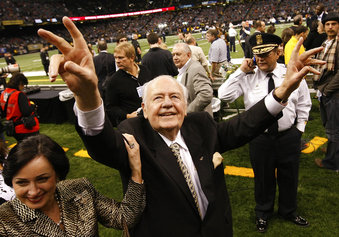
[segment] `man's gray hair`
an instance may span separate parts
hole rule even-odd
[[[173,49],[175,48],[179,48],[183,49],[185,53],[189,53],[191,54],[192,52],[188,44],[184,43],[178,43],[174,45]]]
[[[169,80],[172,80],[180,86],[183,92],[184,97],[186,105],[187,103],[188,97],[188,93],[186,87],[180,83],[174,78],[172,76],[166,75],[161,75],[148,82],[143,85],[142,102],[146,105],[148,90],[150,86],[159,80],[165,78]]]

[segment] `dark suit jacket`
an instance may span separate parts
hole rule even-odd
[[[213,91],[210,80],[207,76],[206,72],[202,65],[198,62],[192,59],[191,59],[185,72],[183,73],[181,83],[187,88],[188,96],[188,105],[187,112],[195,112],[204,111],[208,112],[212,117],[213,115],[211,103],[213,96]]]
[[[130,181],[129,188],[121,204],[111,199],[103,196],[99,194],[86,178],[77,179],[62,181],[57,184],[57,190],[61,199],[61,204],[63,212],[63,222],[67,236],[81,236],[85,237],[98,236],[98,221],[106,227],[112,227],[118,229],[123,229],[122,218],[124,218],[128,226],[133,226],[138,220],[145,204],[145,195],[143,185]],[[25,236],[29,237],[38,236],[46,236],[51,237],[62,236],[66,236],[64,232],[46,215],[41,212],[29,208],[18,199],[17,198],[4,204],[0,208],[0,236]]]
[[[114,55],[110,53],[104,52],[100,52],[98,55],[93,58],[95,67],[95,69],[98,79],[98,84],[99,90],[102,96],[103,91],[102,84],[105,81],[106,77],[112,76],[115,72],[116,71]]]
[[[178,73],[177,67],[175,65],[170,51],[162,49],[158,47],[154,47],[156,48],[150,48],[148,52],[142,57],[141,64],[148,68],[148,69],[151,73],[151,79],[153,79],[158,76],[161,75],[167,75],[176,76]]]
[[[181,129],[181,133],[188,147],[199,176],[200,182],[209,204],[204,220],[201,219],[183,175],[172,152],[157,132],[153,130],[148,121],[141,117],[125,120],[117,128],[121,131],[114,130],[106,117],[103,131],[95,136],[85,136],[79,126],[77,129],[91,157],[101,163],[119,170],[121,175],[124,188],[130,175],[127,153],[122,137],[121,132],[133,134],[140,145],[143,178],[146,186],[146,208],[139,223],[131,232],[133,236],[160,237],[197,237],[201,236],[208,237],[219,237],[232,236],[232,228],[231,211],[222,164],[215,169],[211,158],[216,151],[223,152],[243,145],[262,132],[276,120],[267,110],[263,100],[249,110],[232,119],[217,124],[205,111],[187,114]]]

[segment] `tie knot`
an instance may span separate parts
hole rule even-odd
[[[170,145],[170,147],[172,151],[176,157],[180,156],[180,147],[178,143],[174,143]]]
[[[272,78],[273,77],[273,73],[269,73],[268,72],[267,77]]]

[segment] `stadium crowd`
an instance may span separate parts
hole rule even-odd
[[[228,4],[220,4],[181,9],[177,8],[173,11],[123,18],[102,20],[95,22],[85,22],[77,25],[83,33],[88,42],[95,43],[98,39],[103,38],[109,42],[113,42],[118,34],[123,32],[129,35],[136,33],[145,38],[147,33],[152,32],[164,33],[168,35],[175,34],[178,30],[189,31],[192,29],[205,29],[215,25],[219,26],[223,25],[227,28],[231,21],[235,26],[244,20],[262,20],[267,23],[285,21],[291,21],[295,15],[300,14],[306,18],[314,14],[314,9],[311,7],[316,5],[316,1],[311,0],[297,1],[288,0],[282,1],[256,1],[235,1]],[[56,18],[59,22],[62,16],[77,16],[100,15],[111,13],[116,13],[136,11],[139,9],[152,9],[162,7],[183,5],[184,1],[149,1],[142,6],[136,1],[100,1],[100,3],[71,1],[53,1],[45,0],[44,3],[33,1],[0,1],[0,21],[9,20],[23,20],[27,26],[13,29],[13,27],[3,29],[0,39],[0,48],[5,48],[12,53],[17,54],[28,53],[27,46],[29,44],[43,43],[36,34],[37,27],[42,27],[56,32],[61,35],[66,35],[65,31],[59,24],[35,25],[33,19],[47,19]],[[329,0],[324,3],[328,12],[338,9],[338,3],[334,0]],[[159,27],[159,23],[167,25],[163,28]],[[192,1],[185,1],[188,3]]]

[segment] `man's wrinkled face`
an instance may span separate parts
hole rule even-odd
[[[165,136],[168,134],[177,134],[181,127],[183,122],[186,115],[186,103],[182,88],[175,80],[165,77],[164,77],[151,84],[148,88],[146,92],[147,94],[145,99],[145,103],[142,104],[145,119],[148,119],[153,129]]]
[[[339,27],[339,23],[336,21],[327,21],[324,26],[325,32],[327,34],[328,38],[332,38],[331,39],[336,37],[338,33]]]
[[[259,69],[265,72],[272,72],[276,66],[277,61],[279,57],[279,55],[277,49],[275,49],[267,53],[261,54],[255,54],[256,62]]]
[[[175,46],[172,51],[173,60],[176,67],[180,69],[181,68],[185,65],[190,58],[191,54],[190,53],[185,51],[182,47],[177,47]]]

